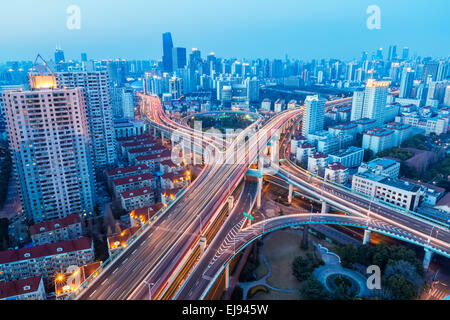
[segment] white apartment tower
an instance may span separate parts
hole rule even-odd
[[[370,78],[367,82],[366,87],[364,91],[355,91],[352,104],[351,120],[354,121],[363,118],[373,119],[376,120],[375,125],[377,127],[382,127],[384,122],[384,113],[387,100],[389,83],[388,81],[376,81]]]
[[[98,172],[106,168],[112,167],[116,161],[116,152],[115,135],[113,121],[113,115],[111,95],[109,83],[110,81],[108,72],[104,71],[85,72],[81,71],[75,72],[66,72],[56,73],[57,84],[59,88],[82,88],[83,90],[87,111],[86,112],[91,137],[94,169]]]
[[[326,100],[316,95],[312,96],[308,96],[305,100],[306,107],[305,112],[303,119],[303,124],[302,135],[308,139],[308,135],[314,133],[318,131],[323,130],[324,126],[324,119]]]
[[[70,214],[88,215],[93,213],[94,177],[92,171],[90,153],[90,137],[85,108],[85,103],[82,90],[78,88],[68,89],[57,89],[55,76],[30,76],[32,90],[27,91],[17,90],[3,91],[1,96],[4,107],[9,142],[13,161],[17,174],[22,204],[28,218],[35,223],[62,218]]]

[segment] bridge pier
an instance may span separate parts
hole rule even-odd
[[[154,128],[153,133],[153,138],[156,139],[157,132],[156,128]]]
[[[231,195],[230,195],[227,201],[229,210],[231,211],[231,210],[234,206],[234,197]]]
[[[203,235],[202,235],[199,240],[200,250],[200,256],[202,256],[206,249],[207,244],[207,240],[205,236]]]
[[[293,196],[293,185],[291,184],[289,184],[289,188],[288,203],[291,204],[292,204]]]
[[[423,267],[425,271],[427,271],[429,267],[433,254],[433,253],[434,252],[429,249],[425,248],[425,254],[423,262]]]
[[[309,225],[305,224],[304,226],[303,233],[302,242],[302,246],[306,248],[307,246],[308,248],[308,239],[309,229]]]
[[[372,232],[369,230],[365,230],[364,232],[363,245],[366,245],[370,243],[370,239],[371,235]]]
[[[321,202],[322,206],[321,209],[321,213],[324,214],[328,213],[328,206],[326,202],[322,200]]]

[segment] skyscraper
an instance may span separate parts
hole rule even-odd
[[[400,85],[400,89],[399,98],[410,98],[413,86],[413,83],[415,75],[415,71],[408,67],[403,69]]]
[[[305,100],[306,108],[305,113],[303,117],[303,124],[302,133],[308,140],[308,135],[314,133],[318,131],[323,130],[324,126],[324,119],[326,100],[316,95],[312,96],[307,96]]]
[[[387,81],[376,81],[372,79],[368,79],[366,86],[364,96],[362,115],[363,118],[375,119],[376,121],[375,125],[380,128],[384,123],[384,112],[386,104],[388,92],[389,82]]]
[[[90,138],[82,89],[78,88],[68,89],[57,89],[55,76],[30,76],[30,82],[31,90],[27,91],[15,90],[2,92],[2,97],[8,130],[8,135],[12,157],[16,169],[22,204],[28,218],[35,223],[64,217],[73,213],[89,215],[93,213],[94,177],[92,170],[90,155]]]
[[[163,70],[166,72],[172,72],[173,70],[173,63],[172,54],[173,44],[172,37],[170,32],[169,32],[162,34],[163,44]]]
[[[408,47],[404,47],[402,50],[402,59],[404,60],[408,60],[409,58],[409,49]]]
[[[176,71],[177,69],[181,69],[185,67],[187,63],[186,50],[186,48],[178,47],[176,47],[172,49],[172,61],[173,71]]]
[[[83,72],[72,72],[56,73],[57,84],[59,88],[83,88],[87,111],[86,112],[91,136],[94,166],[97,173],[106,168],[114,165],[116,161],[116,147],[113,120],[112,102],[109,83],[110,81],[107,71]]]
[[[66,62],[65,61],[64,51],[59,47],[57,47],[54,56],[56,65],[57,64]]]

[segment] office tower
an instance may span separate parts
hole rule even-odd
[[[403,70],[401,79],[400,88],[399,98],[410,98],[413,86],[413,83],[415,75],[415,71],[408,67],[406,69],[406,66]]]
[[[87,56],[87,54],[85,53],[81,53],[81,62],[87,62],[88,61]]]
[[[367,51],[363,51],[361,57],[361,61],[363,62],[367,60],[368,58],[368,53]]]
[[[231,67],[231,74],[235,76],[241,76],[242,74],[242,64],[241,62],[236,60],[237,61],[234,61]]]
[[[303,122],[302,135],[308,139],[308,135],[314,133],[318,131],[323,130],[324,126],[324,119],[326,100],[316,95],[312,96],[307,96],[305,100],[306,107],[304,116],[303,117]]]
[[[391,61],[397,57],[397,52],[396,54],[397,46],[395,45],[389,47],[388,56],[388,61]]]
[[[378,60],[383,60],[383,50],[384,49],[380,48],[377,50],[376,57]]]
[[[59,47],[57,47],[54,55],[55,59],[55,63],[57,64],[64,63],[65,61],[64,51]]]
[[[362,118],[362,113],[364,101],[364,90],[358,90],[354,92],[353,96],[351,114],[351,121],[353,121],[358,120]]]
[[[409,49],[408,47],[404,47],[402,50],[402,59],[404,60],[408,60],[409,58]]]
[[[362,118],[376,119],[375,126],[380,127],[384,124],[384,112],[386,104],[388,92],[389,82],[387,81],[376,81],[370,78],[367,82],[364,94],[364,98],[362,114]]]
[[[128,74],[129,70],[127,61],[125,60],[116,60],[112,61],[107,61],[106,67],[107,67],[110,82],[112,86],[118,86],[120,87],[124,85],[127,81]]]
[[[355,77],[355,73],[356,67],[355,63],[348,63],[347,66],[346,80],[349,81],[353,81]]]
[[[446,80],[448,75],[449,67],[450,64],[446,61],[439,61],[438,69],[437,72],[436,81],[439,81]]]
[[[187,63],[186,59],[186,48],[177,47],[172,49],[172,61],[173,71],[176,71],[177,69],[181,69],[185,67]]]
[[[88,125],[85,110],[85,104],[82,89],[78,88],[68,89],[57,89],[55,76],[30,76],[30,85],[32,89],[27,91],[15,90],[2,92],[2,99],[4,106],[12,157],[16,170],[22,204],[28,219],[36,223],[64,217],[71,214],[89,215],[93,213],[94,177],[92,170],[89,145],[90,141]]]
[[[196,48],[193,48],[191,53],[189,55],[189,67],[193,70],[198,70],[202,62],[201,56],[201,52]]]
[[[212,51],[207,57],[207,73],[208,75],[212,75],[215,70],[216,72],[216,60],[217,60],[214,53]]]
[[[173,63],[172,54],[173,44],[172,37],[170,32],[169,32],[162,34],[163,44],[163,71],[166,72],[172,72],[173,70]]]
[[[276,59],[270,62],[270,77],[273,78],[281,78],[282,76],[282,60]]]
[[[424,70],[422,76],[422,81],[423,83],[430,74],[432,77],[432,81],[436,81],[439,65],[439,63],[435,61],[430,61],[424,64]]]
[[[104,71],[88,72],[72,72],[56,73],[57,84],[59,88],[83,88],[83,91],[87,110],[86,112],[90,131],[92,146],[94,167],[97,173],[101,172],[104,169],[113,166],[116,161],[116,143],[113,122],[112,105],[108,73]]]
[[[246,79],[247,95],[247,99],[250,103],[259,101],[259,82],[257,78],[255,77],[251,78],[253,79],[248,78]]]

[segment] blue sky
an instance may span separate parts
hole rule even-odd
[[[362,50],[374,51],[378,46],[387,49],[388,44],[396,44],[400,47],[409,46],[411,54],[439,56],[448,56],[450,52],[450,20],[448,16],[450,1],[445,0],[249,0],[39,0],[3,0],[0,5],[0,61],[21,59],[32,60],[38,52],[47,58],[52,57],[57,42],[66,53],[66,58],[79,58],[81,52],[87,52],[89,58],[159,59],[162,54],[161,33],[171,31],[175,45],[190,49],[197,46],[204,55],[212,51],[219,57],[256,58],[283,58],[287,54],[293,58],[305,59],[334,57],[344,59],[359,57]],[[366,26],[367,15],[366,10],[369,5],[378,5],[381,10],[381,30],[369,30]],[[65,10],[71,5],[78,5],[81,10],[81,30],[69,30],[66,26],[68,15]]]

